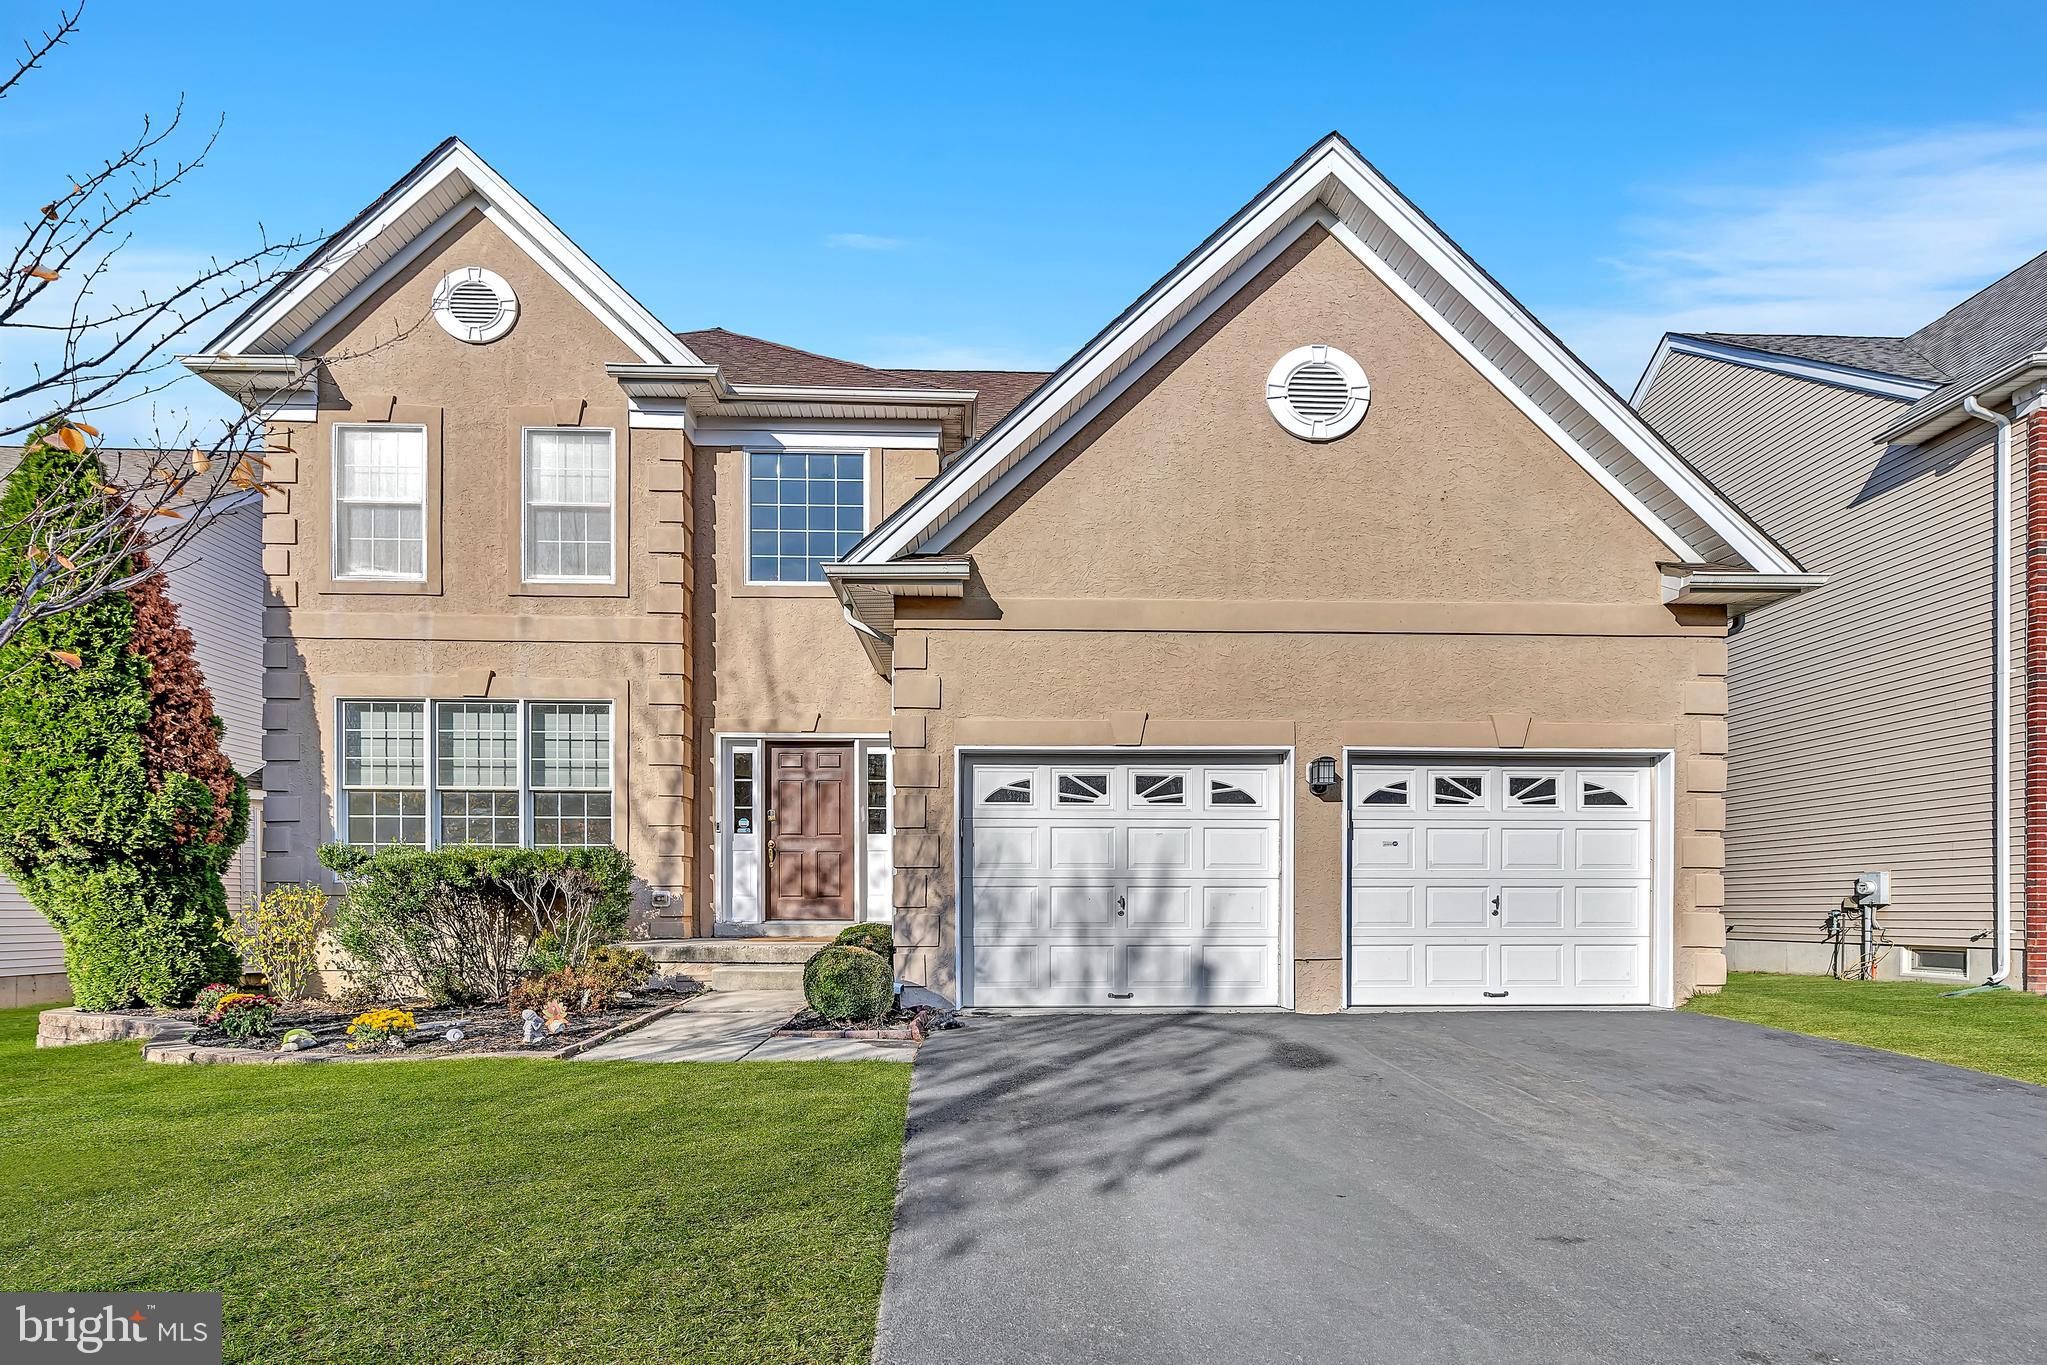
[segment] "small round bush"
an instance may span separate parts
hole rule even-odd
[[[864,1022],[885,1016],[893,1002],[893,981],[889,960],[869,950],[847,944],[834,944],[819,951],[806,965],[803,977],[805,999],[811,1009],[828,1020],[844,1022]]]
[[[835,943],[864,948],[888,959],[893,951],[892,932],[889,925],[881,923],[856,923],[841,930],[835,939]]]

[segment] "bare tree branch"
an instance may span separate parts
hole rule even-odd
[[[15,69],[4,78],[0,78],[0,99],[4,97],[23,77],[40,66],[44,58],[58,46],[64,43],[77,28],[83,4],[67,12],[60,11],[59,22],[55,30],[43,32],[37,41],[24,40],[25,55],[17,61]]]

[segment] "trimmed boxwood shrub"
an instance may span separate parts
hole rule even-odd
[[[623,934],[630,914],[633,872],[629,858],[612,846],[530,849],[459,846],[431,851],[402,845],[377,851],[330,843],[319,852],[322,863],[344,879],[345,893],[336,906],[333,938],[350,960],[350,974],[377,997],[422,996],[439,1004],[504,1000],[520,979],[534,944],[545,936],[566,970],[581,969],[596,947]]]
[[[834,942],[865,948],[880,955],[886,959],[891,957],[893,950],[892,932],[890,926],[880,923],[856,923],[841,930]]]
[[[183,1005],[206,983],[234,979],[239,967],[218,931],[228,909],[220,875],[245,837],[248,807],[245,785],[220,749],[222,726],[194,659],[192,642],[158,576],[153,576],[30,625],[0,649],[0,866],[62,935],[74,1001],[87,1008]],[[38,431],[28,442],[0,497],[0,585],[26,586],[40,553],[28,543],[35,508],[76,507],[82,524],[99,517],[108,484],[91,450],[68,450]],[[147,570],[147,559],[134,553],[113,567],[117,579]],[[66,544],[61,528],[37,532]]]
[[[889,960],[869,950],[847,944],[833,944],[817,952],[806,965],[803,976],[805,999],[810,1008],[824,1018],[839,1022],[863,1022],[883,1017],[893,1004],[893,979]]]

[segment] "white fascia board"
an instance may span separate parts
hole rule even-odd
[[[699,359],[543,214],[459,138],[386,194],[385,202],[343,237],[327,243],[273,298],[242,319],[207,350],[230,353],[245,349],[284,319],[353,254],[391,226],[450,177],[460,177],[488,217],[646,362],[697,364]],[[354,288],[336,309],[348,307],[368,288],[368,280]]]
[[[943,429],[942,423],[901,420],[880,420],[839,422],[817,419],[807,421],[722,417],[698,417],[693,426],[693,440],[700,445],[733,446],[751,450],[940,449]]]
[[[1683,566],[1666,566],[1662,572],[1662,596],[1666,604],[1719,605],[1740,611],[1749,610],[1823,587],[1830,580],[1828,575],[1812,573],[1762,573]]]
[[[978,391],[761,384],[732,382],[727,385],[734,399],[774,402],[802,402],[823,401],[847,403],[861,402],[942,407],[962,406],[974,402]]]
[[[1794,357],[1681,334],[1665,334],[1633,394],[1632,401],[1639,404],[1648,394],[1667,359],[1673,355],[1691,355],[1807,381],[1909,403],[1934,391],[1939,384],[1805,358]]]
[[[965,523],[963,503],[978,503],[971,490],[1007,473],[1012,457],[1048,456],[1056,443],[1043,430],[1064,406],[1098,390],[1145,337],[1231,275],[1254,243],[1269,243],[1291,218],[1307,214],[1339,184],[1538,366],[1557,388],[1597,421],[1750,564],[1764,571],[1796,572],[1798,567],[1656,437],[1645,424],[1341,141],[1333,137],[1312,153],[1077,356],[962,459],[956,461],[848,560],[868,564],[923,548],[941,548]],[[1699,558],[1684,539],[1630,496],[1623,501],[1680,558]],[[1334,234],[1370,265],[1373,257],[1353,232]],[[1519,390],[1489,363],[1481,370],[1512,396]],[[1567,441],[1564,446],[1597,466],[1599,462]],[[1601,467],[1604,485],[1619,489],[1618,481]],[[1436,322],[1435,310],[1423,306],[1418,314]],[[1562,430],[1552,418],[1544,429]],[[1145,347],[1147,361],[1159,354]]]

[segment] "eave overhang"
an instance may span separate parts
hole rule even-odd
[[[1661,564],[1662,596],[1666,605],[1720,606],[1736,617],[1821,587],[1828,581],[1827,575],[1811,573],[1765,573],[1709,565]]]
[[[909,559],[879,564],[826,563],[822,571],[840,602],[847,624],[854,629],[879,675],[892,677],[896,600],[903,597],[961,598],[974,570],[970,557]]]

